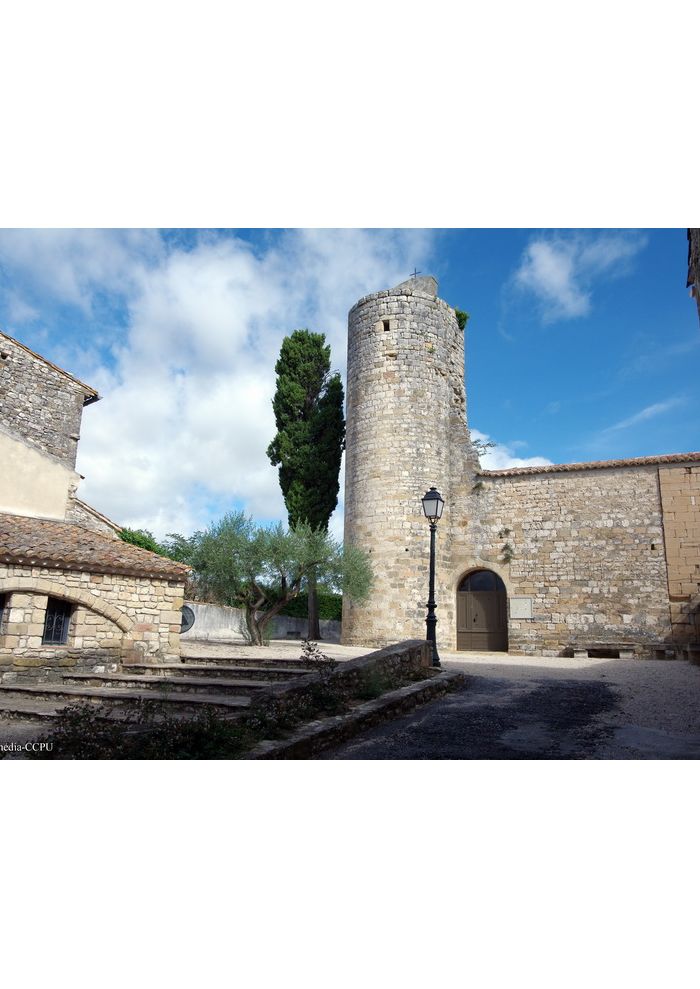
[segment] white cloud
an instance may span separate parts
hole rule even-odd
[[[92,313],[96,294],[106,292],[123,294],[133,289],[133,280],[144,263],[155,261],[164,254],[164,246],[157,232],[150,230],[139,230],[1,229],[0,234],[0,256],[13,275],[20,275],[27,286],[54,301],[76,305],[88,315]]]
[[[620,421],[602,430],[602,433],[605,434],[626,429],[663,414],[685,403],[684,398],[673,398],[663,402],[655,403],[644,408],[631,416]]]
[[[361,296],[402,281],[415,265],[426,268],[433,237],[428,231],[288,231],[261,250],[234,236],[205,235],[191,247],[168,245],[154,231],[0,231],[0,256],[11,272],[31,288],[34,298],[77,306],[85,315],[94,316],[108,293],[128,316],[127,330],[110,341],[111,363],[98,362],[93,338],[109,336],[99,321],[64,366],[99,389],[103,400],[85,409],[77,468],[86,476],[79,493],[86,500],[121,524],[149,529],[159,536],[175,530],[188,534],[240,501],[258,519],[287,519],[275,469],[270,465],[265,452],[275,430],[271,402],[275,385],[274,366],[283,337],[302,326],[327,335],[334,367],[345,372],[347,311]],[[330,526],[334,535],[342,538],[342,501]]]
[[[511,282],[515,288],[536,298],[543,321],[550,322],[560,319],[571,319],[587,315],[591,311],[593,287],[597,280],[619,277],[630,272],[632,260],[646,244],[646,238],[636,232],[605,232],[597,234],[573,232],[568,234],[540,235],[530,241],[524,252]]]
[[[515,456],[514,449],[527,445],[522,441],[513,441],[509,443],[496,443],[485,452],[480,458],[481,468],[485,470],[501,470],[515,467],[546,466],[552,464],[551,460],[538,456],[524,458]],[[483,443],[489,443],[494,442],[489,435],[473,428],[469,431],[473,440]]]

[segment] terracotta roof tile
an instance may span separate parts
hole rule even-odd
[[[570,472],[583,470],[641,466],[650,465],[678,463],[700,463],[700,452],[663,455],[614,460],[574,463],[566,464],[512,468],[500,470],[483,470],[478,472],[479,476],[492,477],[505,477],[547,473]]]
[[[143,549],[72,523],[5,514],[0,514],[0,563],[23,564],[29,566],[51,567],[95,573],[110,573],[184,581],[190,567]]]

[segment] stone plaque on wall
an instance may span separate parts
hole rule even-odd
[[[510,597],[510,617],[513,619],[532,619],[532,597]]]

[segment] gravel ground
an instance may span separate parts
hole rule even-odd
[[[284,639],[282,640],[272,640],[268,646],[251,646],[241,643],[226,643],[211,641],[183,641],[181,645],[181,659],[209,657],[225,657],[250,659],[252,664],[257,660],[271,660],[300,659],[302,648],[301,640]],[[318,644],[321,652],[333,659],[340,661],[347,660],[375,651],[375,647],[351,647],[321,640]]]
[[[700,667],[681,661],[656,661],[548,658],[499,654],[470,654],[441,652],[443,669],[462,669],[470,678],[466,688],[418,709],[410,715],[372,730],[321,758],[366,759],[700,759]],[[276,640],[266,647],[210,642],[183,642],[183,659],[210,656],[286,660],[300,657],[301,647],[299,640]],[[45,731],[47,725],[32,721],[0,718],[0,743],[36,741]],[[322,651],[341,662],[374,650],[321,642]]]
[[[376,728],[322,757],[330,759],[700,759],[700,667],[681,661],[604,660],[506,656],[495,654],[473,655],[466,662],[462,653],[442,653],[443,668],[459,668],[471,676],[465,689],[418,709],[409,716]]]

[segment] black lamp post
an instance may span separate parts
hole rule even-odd
[[[432,651],[432,667],[440,667],[440,662],[436,642],[436,629],[437,619],[435,615],[436,604],[435,599],[435,538],[437,527],[437,523],[441,517],[444,505],[444,501],[435,487],[431,487],[422,499],[423,510],[430,523],[430,559],[429,598],[427,604],[428,614],[426,619],[427,633],[427,640],[431,643]]]

